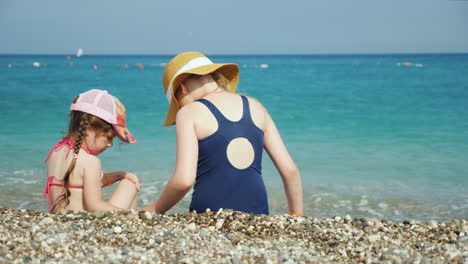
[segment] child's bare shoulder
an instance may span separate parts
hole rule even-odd
[[[86,153],[82,153],[79,157],[79,162],[82,167],[89,171],[93,171],[96,170],[100,172],[101,170],[101,161],[97,156]]]
[[[254,108],[260,109],[261,110],[265,110],[264,107],[259,100],[253,97],[248,96],[244,96],[247,97],[248,101],[249,101],[249,105]]]
[[[203,109],[203,104],[202,104],[198,102],[191,102],[185,106],[180,109],[177,113],[176,120],[179,122],[186,120],[193,120],[197,117],[199,116],[200,111],[204,110]]]

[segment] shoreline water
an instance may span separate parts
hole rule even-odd
[[[468,93],[467,55],[402,55],[370,56],[355,55],[345,56],[306,56],[220,55],[215,57],[214,62],[235,62],[241,67],[241,77],[237,92],[258,98],[269,111],[303,177],[305,213],[310,216],[322,218],[348,214],[354,217],[371,217],[399,222],[406,220],[429,221],[449,221],[453,219],[468,219],[468,163],[468,131],[466,122]],[[93,56],[71,57],[69,61],[65,56],[27,56],[0,57],[0,79],[5,85],[0,88],[0,110],[7,125],[0,128],[0,147],[3,151],[0,160],[0,206],[45,211],[47,206],[42,196],[46,175],[43,160],[53,145],[62,137],[61,131],[66,129],[71,98],[86,90],[94,88],[107,90],[121,99],[127,108],[128,124],[139,143],[130,145],[120,144],[100,155],[104,171],[129,170],[139,176],[143,185],[139,197],[139,205],[153,203],[174,170],[176,152],[174,128],[163,128],[162,123],[168,106],[160,86],[164,64],[170,56]],[[262,164],[262,174],[268,191],[271,213],[278,214],[287,212],[281,179],[265,152]],[[186,212],[189,197],[185,197],[182,204],[173,208],[175,213]],[[100,65],[98,71],[93,68],[94,64]],[[40,63],[40,67],[34,66],[34,62]]]
[[[445,222],[457,219],[468,219],[468,207],[463,201],[451,200],[445,200],[444,204],[437,203],[429,199],[425,200],[420,200],[415,197],[406,198],[382,194],[384,191],[391,192],[390,186],[374,187],[374,193],[364,193],[356,196],[350,188],[357,187],[353,185],[344,185],[340,187],[320,186],[313,186],[304,184],[303,196],[304,208],[304,214],[309,217],[320,218],[349,215],[354,218],[375,218],[400,223],[406,220],[425,222]],[[23,184],[19,190],[6,189],[3,193],[4,197],[0,197],[0,206],[11,208],[31,210],[42,212],[47,212],[47,201],[42,194],[44,182]],[[278,184],[274,186],[267,186],[270,212],[275,215],[288,213],[287,202],[282,185]],[[164,182],[148,184],[146,181],[138,195],[138,208],[142,208],[156,200],[164,186]],[[181,201],[168,211],[169,215],[174,213],[181,214],[187,212],[191,201],[191,190]],[[104,200],[109,199],[115,187],[102,188]],[[16,195],[22,197],[32,197],[29,201],[8,198]]]
[[[0,262],[29,263],[55,262],[78,263],[84,262],[105,263],[127,262],[140,263],[303,263],[449,263],[468,263],[468,220],[455,220],[437,223],[424,223],[416,221],[406,221],[399,223],[371,218],[354,219],[349,216],[320,219],[305,217],[293,217],[286,215],[255,215],[229,210],[199,214],[193,213],[162,215],[133,211],[111,212],[70,212],[62,215],[0,207]]]

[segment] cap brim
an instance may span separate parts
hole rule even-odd
[[[129,130],[125,127],[117,126],[118,125],[113,125],[113,126],[117,133],[117,136],[123,141],[129,143],[136,143],[137,141],[133,136]]]
[[[214,71],[218,71],[230,81],[230,87],[229,92],[234,92],[237,88],[239,73],[239,68],[237,64],[229,64],[231,63],[224,64],[212,64],[206,65],[189,70],[181,73],[173,80],[172,85],[172,89],[173,89],[179,86],[181,82],[191,74],[203,75],[208,74]],[[176,115],[179,109],[178,105],[174,98],[172,98],[166,117],[164,124],[164,126],[170,126],[175,124],[176,119]]]

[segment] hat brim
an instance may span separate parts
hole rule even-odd
[[[239,78],[239,68],[237,64],[229,64],[231,63],[223,64],[218,64],[210,64],[191,69],[181,73],[175,78],[169,86],[172,90],[172,97],[170,105],[165,119],[164,126],[170,126],[175,124],[176,116],[179,109],[179,106],[175,98],[173,93],[175,89],[179,86],[181,82],[191,74],[204,75],[216,71],[223,75],[230,83],[228,91],[230,92],[234,92],[236,91]]]
[[[113,126],[117,133],[117,136],[123,141],[129,143],[136,143],[137,141],[133,136],[129,130],[125,127],[117,126],[118,125],[113,125]]]

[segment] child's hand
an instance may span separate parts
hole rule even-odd
[[[128,172],[126,172],[124,179],[127,179],[135,184],[135,186],[138,191],[140,190],[140,186],[141,184],[138,178],[135,174]]]

